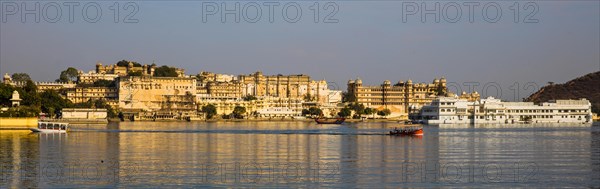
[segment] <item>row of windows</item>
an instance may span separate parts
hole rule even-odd
[[[153,87],[152,85],[148,86],[142,85],[132,85],[131,88],[134,89],[141,89],[146,90],[157,89],[161,89],[164,87],[160,86],[155,86]],[[190,86],[166,86],[163,88],[168,89],[186,89],[184,90],[192,89],[192,87]]]
[[[554,113],[554,110],[545,110],[547,109],[541,110],[533,110],[529,109],[531,110],[508,110],[508,113]],[[588,111],[586,110],[558,110],[559,113],[564,113],[573,112],[573,113],[577,112],[581,112],[585,113]]]
[[[408,90],[402,89],[404,88],[396,89],[393,88],[389,89],[383,89],[377,88],[379,89],[360,89],[357,91],[362,92],[378,92],[380,93],[385,91],[386,92],[391,92],[404,93]],[[437,90],[435,89],[424,89],[416,88],[410,91],[413,92],[434,92]]]

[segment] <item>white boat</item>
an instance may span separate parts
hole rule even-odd
[[[38,127],[36,128],[31,128],[30,130],[34,132],[49,133],[65,133],[69,130],[68,123],[48,122],[38,122]]]

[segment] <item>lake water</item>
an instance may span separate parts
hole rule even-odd
[[[182,123],[127,122],[104,125],[72,125],[73,131],[67,134],[33,134],[27,131],[0,131],[0,188],[62,187],[135,188],[212,187],[362,187],[406,187],[600,187],[600,125],[549,125],[545,126],[517,125],[482,125],[424,126],[424,137],[404,137],[383,135],[397,125],[393,123],[347,123],[343,125],[320,125],[310,122],[258,122]]]

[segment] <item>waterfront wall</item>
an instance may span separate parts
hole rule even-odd
[[[17,130],[21,129],[26,130],[33,127],[33,128],[37,127],[38,121],[39,120],[35,117],[21,118],[5,117],[0,117],[0,130],[6,129],[9,130]]]

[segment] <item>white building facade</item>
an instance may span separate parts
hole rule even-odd
[[[421,117],[429,124],[477,123],[592,123],[591,103],[587,99],[571,100],[558,100],[537,104],[530,102],[503,102],[499,99],[491,97],[475,101],[469,101],[455,97],[438,97],[429,105],[423,107],[421,111]]]

